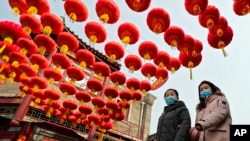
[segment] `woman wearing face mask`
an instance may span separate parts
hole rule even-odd
[[[202,81],[199,86],[198,88],[199,92],[199,99],[200,101],[196,109],[197,113],[196,118],[196,122],[195,127],[200,133],[199,141],[229,141],[230,127],[230,126],[232,122],[230,111],[229,104],[225,96],[217,86],[212,83],[208,81]]]
[[[156,141],[187,141],[188,135],[189,130],[191,125],[191,121],[189,112],[183,101],[180,101],[179,98],[178,92],[174,89],[169,89],[165,92],[164,97],[164,99],[167,105],[168,106],[165,106],[164,110],[161,116],[159,117],[157,130],[156,137]]]

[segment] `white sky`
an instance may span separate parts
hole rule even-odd
[[[148,11],[153,8],[158,7],[164,8],[170,14],[171,20],[171,25],[177,25],[183,28],[186,33],[203,42],[202,61],[200,65],[193,69],[193,79],[190,81],[189,74],[189,70],[183,66],[174,74],[169,74],[169,80],[160,89],[153,91],[149,91],[157,98],[153,104],[151,126],[150,132],[152,133],[156,132],[158,118],[161,114],[165,105],[163,98],[163,94],[167,88],[174,88],[178,90],[180,95],[180,99],[184,101],[189,109],[192,120],[192,125],[194,125],[195,115],[195,108],[198,101],[198,84],[203,80],[208,80],[215,83],[224,92],[228,99],[230,106],[233,120],[233,124],[250,124],[250,113],[249,115],[250,108],[249,104],[250,100],[250,93],[249,89],[250,85],[250,62],[250,42],[249,44],[250,20],[249,15],[243,16],[237,16],[233,11],[233,0],[209,0],[209,4],[213,5],[219,8],[221,15],[227,18],[229,24],[232,28],[234,33],[233,40],[225,49],[229,56],[224,57],[221,50],[214,49],[207,44],[207,30],[199,25],[197,16],[190,15],[185,11],[184,4],[184,0],[178,1],[151,0],[151,6],[145,12],[137,13],[129,9],[124,0],[114,1],[119,5],[121,16],[118,22],[112,25],[106,24],[103,26],[107,29],[108,35],[107,40],[103,43],[95,45],[95,48],[103,52],[103,47],[106,42],[113,40],[119,41],[117,33],[117,27],[124,22],[131,22],[137,25],[140,31],[141,37],[137,44],[126,46],[126,54],[133,53],[137,53],[138,45],[143,41],[148,40],[152,41],[158,45],[159,50],[167,51],[172,56],[178,57],[178,51],[170,48],[163,39],[163,34],[156,34],[149,30],[146,24],[146,16]],[[72,28],[84,41],[88,42],[83,29],[85,24],[89,21],[99,21],[95,11],[95,6],[96,0],[86,0],[84,1],[88,8],[89,14],[87,21],[80,23],[71,23],[65,14],[62,1],[60,0],[49,0],[52,12],[57,14],[59,16],[66,16],[66,24]],[[10,20],[19,21],[18,17],[14,16],[8,4],[7,0],[1,1],[0,16],[0,20]],[[138,77],[142,80],[144,78],[139,71],[132,74],[128,73],[127,69],[123,66],[122,70],[130,77]]]

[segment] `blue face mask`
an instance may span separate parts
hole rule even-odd
[[[203,100],[208,96],[212,94],[212,93],[211,89],[204,89],[204,90],[200,92],[200,96],[202,100],[203,98]]]
[[[165,101],[168,106],[173,105],[176,101],[176,97],[174,96],[169,96],[165,98]]]

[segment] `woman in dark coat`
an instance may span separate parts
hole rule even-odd
[[[189,130],[191,125],[191,120],[189,112],[186,106],[183,101],[180,101],[179,98],[178,92],[174,89],[169,89],[165,92],[164,96],[167,106],[164,107],[164,111],[160,117],[159,117],[156,136],[156,141],[187,141],[188,137]]]

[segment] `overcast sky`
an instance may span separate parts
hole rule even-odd
[[[155,134],[157,125],[158,119],[162,112],[165,105],[163,98],[163,94],[167,88],[174,88],[178,90],[180,95],[180,99],[184,101],[189,109],[192,120],[192,125],[194,125],[195,115],[195,108],[198,101],[198,84],[203,80],[208,80],[215,83],[225,94],[228,99],[230,106],[233,120],[233,124],[250,124],[250,106],[248,105],[250,101],[250,62],[250,39],[249,35],[250,29],[250,20],[249,15],[241,16],[237,16],[233,11],[233,0],[209,0],[209,4],[217,7],[220,11],[220,15],[226,17],[233,30],[234,34],[232,42],[225,48],[228,56],[224,57],[221,50],[214,49],[207,44],[207,30],[199,25],[197,16],[190,15],[185,11],[184,4],[184,0],[178,1],[150,0],[152,1],[150,6],[146,11],[139,13],[130,10],[124,0],[114,1],[119,5],[121,16],[118,22],[111,25],[106,24],[103,26],[107,29],[108,35],[107,40],[103,43],[95,45],[95,48],[103,52],[103,46],[109,41],[113,40],[120,41],[117,34],[117,27],[124,22],[131,22],[137,25],[140,31],[141,36],[139,41],[136,44],[125,47],[126,55],[137,52],[138,45],[143,41],[147,40],[152,41],[157,44],[159,50],[167,51],[171,56],[178,57],[178,51],[170,48],[163,39],[163,34],[156,34],[149,30],[148,26],[146,24],[146,17],[148,12],[153,8],[160,7],[165,9],[170,15],[171,21],[171,25],[181,26],[186,33],[203,42],[202,61],[200,65],[193,69],[193,79],[190,81],[189,74],[189,69],[182,67],[174,74],[169,74],[169,80],[160,88],[154,91],[150,91],[153,95],[157,97],[153,105],[151,127],[150,132]],[[66,16],[66,24],[72,28],[84,41],[88,42],[83,30],[86,23],[90,21],[99,21],[95,11],[95,6],[96,0],[92,0],[84,1],[88,8],[90,14],[86,22],[78,23],[71,23],[65,14],[63,8],[63,4],[61,0],[49,0],[51,7],[51,11],[59,16]],[[11,20],[18,21],[18,17],[14,16],[8,4],[7,0],[1,1],[0,16],[0,20]],[[122,67],[122,71],[126,73],[130,77],[139,77],[140,80],[144,79],[140,72],[140,71],[130,74],[125,67]],[[123,58],[120,62],[123,63]]]

